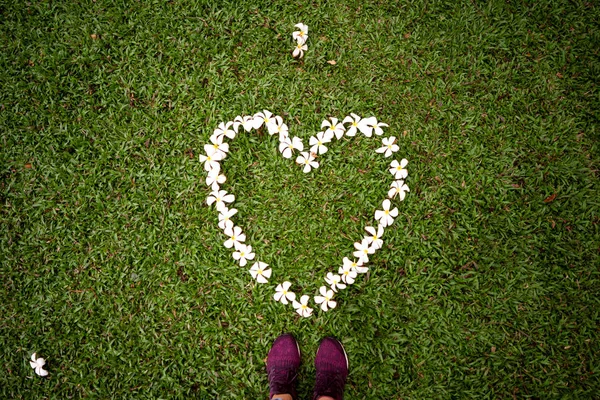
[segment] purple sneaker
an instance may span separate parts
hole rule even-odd
[[[294,400],[297,400],[296,384],[301,358],[301,356],[298,344],[292,334],[283,334],[275,340],[269,352],[267,359],[267,370],[270,390],[269,395],[269,400],[276,394],[290,394]]]
[[[313,396],[313,400],[317,400],[322,396],[328,396],[338,400],[342,400],[344,388],[348,374],[348,359],[345,351],[341,343],[333,337],[325,337],[322,341],[317,351],[315,359],[316,378]]]

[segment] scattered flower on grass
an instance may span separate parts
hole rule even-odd
[[[304,51],[307,51],[307,45],[305,44],[297,43],[292,53],[292,56],[295,58],[302,58],[304,55]]]
[[[399,146],[394,143],[396,139],[394,136],[392,136],[388,138],[383,138],[382,141],[383,146],[382,147],[377,149],[376,152],[379,153],[384,153],[385,158],[392,156],[393,153],[398,151],[399,150]]]
[[[325,120],[321,123],[321,128],[328,127],[325,131],[326,134],[331,135],[331,137],[335,136],[338,140],[342,138],[344,134],[345,130],[343,123],[339,122],[337,118],[331,118],[331,121]]]
[[[383,236],[384,232],[384,228],[382,225],[378,225],[378,227],[376,231],[374,227],[366,227],[365,229],[370,235],[371,236],[366,236],[365,238],[371,246],[375,249],[380,249],[383,245],[383,240],[380,238]]]
[[[239,244],[236,246],[236,250],[232,255],[235,260],[239,261],[240,266],[244,267],[247,263],[247,260],[253,260],[255,257],[255,253],[252,252],[252,245]]]
[[[206,180],[206,185],[211,187],[211,190],[216,191],[220,190],[219,184],[225,183],[226,179],[225,175],[218,173],[221,171],[218,169],[213,169],[208,172]]]
[[[315,162],[315,158],[313,155],[306,152],[301,152],[301,155],[296,158],[296,163],[303,165],[304,165],[303,172],[306,173],[310,172],[312,167],[313,168],[319,168],[319,164],[316,160]]]
[[[357,258],[358,258],[364,263],[368,262],[369,260],[369,254],[374,254],[375,250],[374,248],[370,246],[368,241],[367,239],[363,239],[360,243],[355,241],[354,246],[357,250],[352,254]]]
[[[272,273],[272,270],[267,268],[268,264],[261,262],[255,262],[249,271],[253,278],[257,280],[258,283],[267,283]]]
[[[225,231],[225,230],[229,228],[233,228],[233,222],[230,218],[234,215],[239,211],[235,208],[229,209],[225,207],[219,211],[219,213],[218,220],[219,220],[218,224],[219,228]]]
[[[368,271],[368,267],[364,266],[364,262],[359,258],[358,260],[352,261],[346,257],[344,257],[343,262],[344,267],[348,267],[349,268],[357,273],[365,273]]]
[[[383,127],[389,127],[389,125],[385,123],[379,122],[376,121],[375,117],[372,117],[375,121],[372,125],[374,133],[377,135],[382,135],[383,133]]]
[[[296,297],[295,293],[289,291],[291,284],[289,281],[286,281],[281,284],[277,285],[276,289],[276,293],[274,295],[274,300],[279,301],[284,304],[288,304],[288,301],[294,301]]]
[[[398,194],[401,202],[402,201],[403,201],[406,195],[407,194],[405,193],[410,191],[409,187],[404,183],[404,180],[399,180],[392,182],[390,190],[388,192],[388,197],[392,199]]]
[[[225,235],[229,237],[229,239],[223,243],[226,248],[231,248],[235,246],[237,249],[240,244],[246,240],[246,235],[242,231],[242,229],[238,226],[233,227],[227,226],[224,230]]]
[[[339,275],[329,272],[325,278],[326,283],[329,285],[334,292],[337,292],[337,289],[345,289],[346,285],[342,283],[341,282],[342,278]]]
[[[228,150],[229,152],[229,147],[228,143],[224,143],[222,136],[218,137],[214,136],[211,136],[210,140],[212,144],[208,144],[204,145],[204,149],[207,154],[212,155],[216,153],[222,153],[222,160],[226,157]]]
[[[240,124],[244,128],[246,132],[250,132],[253,127],[254,122],[252,116],[237,116],[234,120],[233,124],[233,128],[236,133],[238,132]]]
[[[34,369],[36,374],[43,377],[48,375],[48,371],[44,370],[43,367],[46,363],[45,359],[43,358],[36,358],[36,353],[32,353],[30,364],[33,369]]]
[[[323,154],[327,152],[328,148],[323,144],[330,142],[333,136],[328,135],[324,132],[319,132],[316,136],[312,136],[309,140],[309,145],[313,146],[310,149],[311,153],[319,154]]]
[[[351,116],[347,116],[342,122],[343,124],[350,123],[350,128],[346,130],[346,136],[355,136],[358,130],[362,132],[368,132],[372,130],[368,125],[369,119],[361,119],[361,117],[351,112]]]
[[[306,41],[308,37],[308,26],[302,23],[299,23],[294,26],[300,30],[298,31],[294,31],[292,34],[294,40],[299,44],[304,44]]]
[[[342,280],[348,285],[350,285],[354,283],[357,276],[357,272],[349,263],[349,259],[345,257],[344,260],[344,265],[339,268],[338,272],[341,276]]]
[[[213,170],[220,171],[220,166],[219,161],[223,160],[224,156],[224,153],[219,151],[213,151],[211,155],[208,151],[206,155],[203,154],[199,155],[199,161],[204,163],[204,169],[209,172]],[[209,148],[210,149],[215,149],[210,145],[205,145],[205,149]]]
[[[394,175],[395,179],[404,179],[408,176],[408,172],[405,168],[408,163],[408,160],[404,159],[402,159],[400,163],[396,160],[393,160],[390,165],[390,169],[389,170],[392,175]]]
[[[326,286],[320,286],[320,292],[321,296],[314,296],[314,300],[316,304],[321,304],[321,309],[324,311],[328,311],[328,309],[332,309],[336,307],[337,303],[332,300],[334,293],[331,289],[328,290]]]
[[[276,124],[272,127],[273,133],[269,133],[272,134],[278,133],[279,139],[279,141],[281,141],[289,136],[289,129],[287,125],[288,124],[285,124],[280,116],[278,116],[274,119],[276,119]]]
[[[232,129],[233,125],[233,121],[232,123],[231,121],[226,123],[222,122],[217,126],[219,127],[215,129],[213,133],[214,137],[219,137],[223,138],[225,136],[231,139],[235,139],[236,132]]]
[[[295,149],[301,151],[303,150],[303,144],[300,138],[296,137],[291,138],[287,137],[282,140],[279,145],[279,150],[284,158],[291,158]]]
[[[300,298],[300,302],[293,300],[292,304],[295,309],[297,313],[303,317],[309,317],[312,315],[313,309],[309,307],[308,308],[309,295],[305,295]]]
[[[375,210],[375,219],[378,220],[381,226],[385,227],[390,226],[394,222],[394,218],[398,216],[398,211],[397,207],[391,210],[390,211],[391,204],[389,199],[385,199],[382,204],[383,210]]]
[[[235,198],[234,194],[229,194],[224,190],[216,190],[211,192],[207,199],[207,205],[215,204],[216,209],[219,211],[226,207],[226,203],[230,203],[234,202]]]
[[[268,128],[270,124],[275,124],[275,120],[272,116],[271,112],[267,110],[263,110],[263,112],[256,113],[253,117],[253,125],[254,129],[259,129],[263,124]]]

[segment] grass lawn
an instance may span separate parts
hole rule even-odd
[[[593,1],[451,1],[169,1],[114,2],[98,1],[8,1],[0,3],[0,398],[55,399],[79,398],[246,399],[268,398],[264,359],[273,340],[282,332],[294,332],[303,349],[299,392],[307,399],[314,383],[314,353],[322,336],[334,335],[343,342],[351,360],[346,399],[549,398],[592,398],[600,393],[600,180],[600,90],[600,8]],[[384,135],[400,137],[397,159],[408,158],[410,194],[397,205],[401,214],[384,235],[385,246],[372,257],[369,272],[336,296],[337,309],[305,318],[272,299],[276,283],[292,280],[298,293],[316,294],[326,272],[337,269],[370,224],[390,185],[389,160],[375,153],[381,138],[345,138],[331,145],[318,170],[308,174],[277,151],[277,139],[262,131],[238,135],[223,166],[228,180],[222,187],[236,195],[236,223],[243,227],[259,258],[274,267],[269,285],[258,284],[232,259],[214,209],[206,205],[205,171],[198,158],[218,123],[266,109],[280,115],[306,146],[325,118],[372,114],[390,125]],[[309,25],[308,51],[300,62],[291,58],[292,32],[299,21]],[[47,359],[48,379],[36,376],[28,361],[33,352]]]

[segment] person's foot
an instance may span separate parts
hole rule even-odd
[[[342,344],[334,338],[330,337],[326,337],[322,341],[317,351],[315,359],[316,378],[313,396],[313,400],[317,400],[321,398],[339,400],[343,400],[343,393],[348,373],[348,359]]]
[[[298,344],[292,334],[283,334],[275,340],[269,352],[267,359],[267,370],[270,390],[269,395],[269,400],[278,397],[285,398],[289,396],[295,400],[297,399],[296,385],[301,356]]]

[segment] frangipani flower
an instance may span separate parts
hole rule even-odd
[[[394,143],[396,139],[394,136],[390,136],[392,137],[382,139],[382,147],[377,149],[376,152],[379,153],[383,153],[386,158],[391,156],[394,152],[396,152],[399,150],[399,146]]]
[[[372,117],[375,119],[375,123],[373,124],[372,125],[374,132],[377,135],[382,135],[383,133],[383,131],[382,127],[389,127],[389,125],[385,123],[379,122],[376,121],[375,117]]]
[[[289,291],[291,284],[289,281],[286,281],[276,287],[276,293],[274,294],[274,298],[276,301],[280,301],[287,306],[288,301],[294,301],[296,297],[295,293]]]
[[[398,216],[398,211],[397,207],[391,210],[390,209],[391,205],[390,200],[386,199],[382,202],[383,210],[375,210],[375,219],[378,220],[382,227],[386,227],[392,224],[394,220],[394,218]]]
[[[294,148],[300,151],[304,150],[303,149],[303,144],[300,138],[294,136],[291,140],[289,137],[282,140],[279,145],[279,150],[284,158],[291,158],[293,153]]]
[[[207,205],[215,204],[216,209],[219,211],[226,207],[226,203],[231,203],[235,200],[235,196],[233,194],[229,194],[224,190],[216,190],[211,192],[207,199]]]
[[[324,132],[319,132],[316,136],[312,136],[307,143],[312,146],[310,149],[310,153],[321,154],[327,153],[327,147],[322,143],[329,143],[333,137],[333,134],[330,135]]]
[[[275,116],[276,124],[274,125],[270,125],[269,132],[272,135],[276,133],[280,134],[279,135],[279,140],[281,141],[289,136],[289,129],[287,125],[283,121],[283,119],[279,116]]]
[[[252,252],[252,246],[243,244],[238,244],[236,247],[236,251],[232,255],[235,260],[239,261],[240,266],[244,267],[247,263],[247,260],[253,260],[255,257],[255,253]]]
[[[255,262],[249,271],[253,278],[257,280],[258,283],[267,283],[272,273],[272,269],[267,269],[268,264],[261,262]]]
[[[364,239],[359,243],[360,242],[355,242],[353,246],[357,249],[356,250],[353,254],[355,258],[356,257],[360,259],[360,260],[364,262],[368,262],[369,260],[369,254],[374,254],[375,250],[374,248],[370,246],[368,240]]]
[[[303,165],[304,165],[303,172],[306,173],[310,172],[312,167],[313,168],[318,168],[320,164],[316,161],[314,161],[315,157],[310,154],[306,152],[301,152],[301,155],[297,157],[296,162],[297,163]]]
[[[268,125],[275,124],[275,118],[272,117],[272,113],[271,112],[267,110],[263,110],[263,112],[256,113],[253,118],[253,125],[254,129],[258,129],[264,124],[268,129]]]
[[[221,188],[218,186],[226,181],[226,179],[225,175],[218,173],[221,171],[218,169],[213,169],[208,172],[207,177],[205,181],[207,186],[210,186],[212,191],[217,191]]]
[[[296,302],[294,299],[292,304],[295,309],[297,313],[303,317],[309,317],[312,315],[313,309],[309,307],[308,308],[309,295],[305,295],[300,298],[300,302]]]
[[[222,153],[222,157],[225,158],[226,154],[229,150],[229,145],[223,142],[223,136],[213,136],[209,140],[213,143],[204,145],[204,150],[208,155],[212,155],[218,153]]]
[[[224,207],[224,208],[220,210],[218,218],[219,222],[218,223],[219,228],[220,228],[225,231],[228,228],[233,228],[233,221],[231,221],[231,217],[236,214],[238,210],[233,208],[231,209],[226,208],[228,207]]]
[[[224,231],[225,235],[229,237],[229,239],[223,243],[226,248],[230,248],[234,247],[238,248],[240,244],[246,240],[246,235],[243,233],[241,228],[237,226],[233,227],[227,225]]]
[[[391,187],[388,193],[388,197],[392,199],[394,198],[396,194],[398,194],[401,202],[402,201],[403,201],[405,197],[406,193],[410,191],[409,187],[405,184],[403,180],[399,180],[392,182]]]
[[[346,136],[355,136],[358,130],[359,130],[369,137],[371,136],[372,128],[367,124],[371,121],[368,119],[361,119],[361,117],[351,112],[351,116],[347,116],[342,122],[343,124],[350,123],[350,128],[346,132]]]
[[[307,51],[307,45],[303,43],[297,43],[292,53],[292,56],[295,58],[302,58],[304,54],[304,51]]]
[[[214,130],[213,135],[216,137],[221,137],[226,136],[231,139],[235,138],[236,132],[232,129],[233,125],[233,121],[232,123],[231,121],[226,123],[222,122],[217,126],[219,127]]]
[[[247,133],[248,132],[253,128],[253,117],[251,116],[237,116],[234,120],[233,124],[233,128],[236,133],[238,132],[239,128],[241,124]]]
[[[364,266],[363,262],[360,258],[356,261],[351,261],[346,257],[344,257],[343,262],[343,268],[349,268],[349,269],[354,271],[357,273],[365,273],[368,271],[368,267]]]
[[[298,30],[300,31],[294,31],[292,34],[293,38],[296,42],[300,44],[304,44],[306,41],[308,37],[308,26],[302,23],[299,23],[294,26],[300,29]]]
[[[45,359],[43,358],[36,358],[36,353],[33,353],[31,357],[30,366],[34,369],[36,374],[43,377],[48,375],[48,371],[44,370],[43,367],[46,363]]]
[[[378,227],[376,231],[374,227],[366,227],[365,230],[371,235],[369,236],[365,236],[365,238],[371,246],[375,249],[380,249],[383,245],[383,240],[380,238],[383,236],[384,232],[384,228],[382,225],[378,225]]]
[[[339,122],[338,122],[337,118],[331,118],[331,122],[327,120],[324,120],[321,125],[321,128],[328,127],[325,131],[326,134],[330,134],[332,138],[335,134],[335,136],[338,140],[342,138],[344,134],[345,129],[343,123]]]
[[[212,154],[208,152],[205,156],[204,154],[199,155],[199,161],[204,163],[204,169],[209,172],[212,170],[220,171],[220,166],[219,161],[223,160],[225,153],[218,151],[211,150]],[[212,145],[205,145],[205,149],[213,149]]]
[[[341,284],[341,279],[340,275],[334,275],[333,273],[329,272],[325,278],[326,283],[330,285],[331,289],[335,292],[337,292],[337,289],[345,289],[346,285],[342,283]]]
[[[389,170],[392,175],[394,175],[395,179],[405,179],[408,175],[408,171],[404,168],[408,164],[408,160],[404,159],[403,158],[399,164],[397,160],[393,160],[390,165],[390,169]]]
[[[338,272],[341,276],[342,280],[348,285],[350,285],[354,283],[357,276],[357,271],[346,261],[349,261],[348,258],[344,258],[344,264],[343,266],[339,268]]]
[[[332,300],[334,294],[333,290],[327,290],[326,286],[320,286],[320,292],[321,296],[315,296],[314,299],[315,303],[320,304],[323,311],[328,311],[328,309],[332,309],[336,307],[337,303]]]

